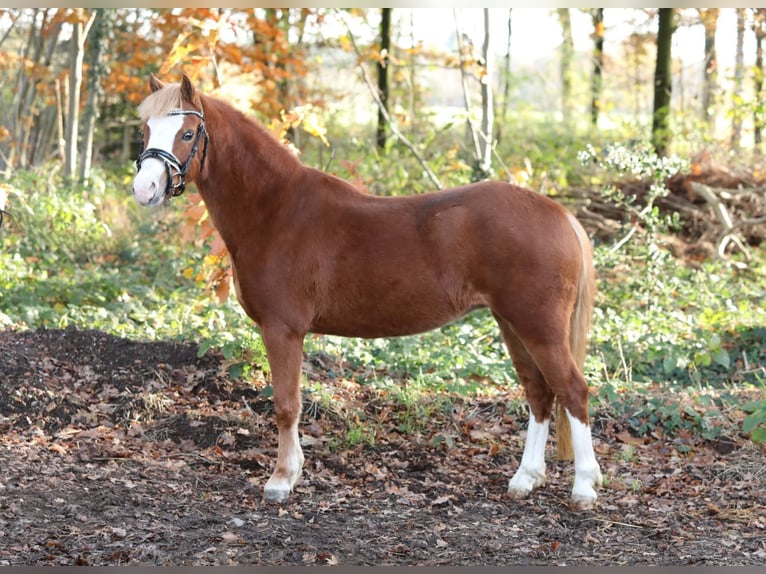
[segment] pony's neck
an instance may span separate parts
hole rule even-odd
[[[285,191],[290,188],[289,182],[303,167],[297,157],[293,154],[263,127],[224,101],[203,95],[203,107],[210,139],[206,168],[198,179],[197,185],[210,211],[231,203],[235,209],[243,209],[244,205],[265,205],[264,197],[278,192],[283,200]]]

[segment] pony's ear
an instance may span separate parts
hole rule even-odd
[[[196,107],[199,107],[200,103],[200,99],[198,94],[193,84],[189,77],[184,73],[181,84],[181,91],[182,99],[190,103]]]
[[[164,87],[164,83],[162,82],[152,73],[149,77],[149,86],[152,93],[157,91]]]

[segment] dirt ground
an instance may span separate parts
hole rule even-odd
[[[766,466],[764,450],[733,434],[708,443],[688,436],[682,455],[676,437],[631,437],[619,421],[598,415],[593,423],[596,452],[607,480],[595,511],[575,512],[567,505],[573,470],[570,463],[549,462],[548,484],[526,501],[510,501],[504,492],[522,452],[525,417],[497,401],[460,402],[431,428],[426,423],[414,434],[401,434],[385,421],[395,405],[377,397],[369,397],[368,410],[382,430],[374,441],[351,447],[342,440],[349,420],[307,398],[301,431],[307,460],[303,481],[287,504],[266,504],[260,496],[276,451],[271,402],[252,386],[226,378],[220,357],[208,354],[199,359],[194,344],[130,341],[94,331],[42,330],[34,332],[0,331],[0,565],[506,565],[766,565]]]

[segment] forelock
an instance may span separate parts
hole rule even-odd
[[[182,102],[180,84],[167,84],[162,88],[154,92],[145,98],[138,106],[138,113],[142,122],[144,122],[152,117],[166,115],[173,110],[181,108]]]

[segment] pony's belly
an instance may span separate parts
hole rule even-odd
[[[379,338],[405,336],[423,333],[444,326],[456,317],[451,317],[444,320],[429,322],[424,321],[390,322],[386,323],[380,322],[369,324],[362,322],[353,323],[349,322],[338,323],[318,321],[309,331],[317,334],[364,338]]]
[[[402,336],[418,334],[444,326],[474,309],[486,306],[485,302],[478,298],[456,306],[446,298],[430,298],[402,301],[391,304],[383,301],[337,307],[318,316],[312,321],[310,331],[314,333],[349,337],[372,338]]]

